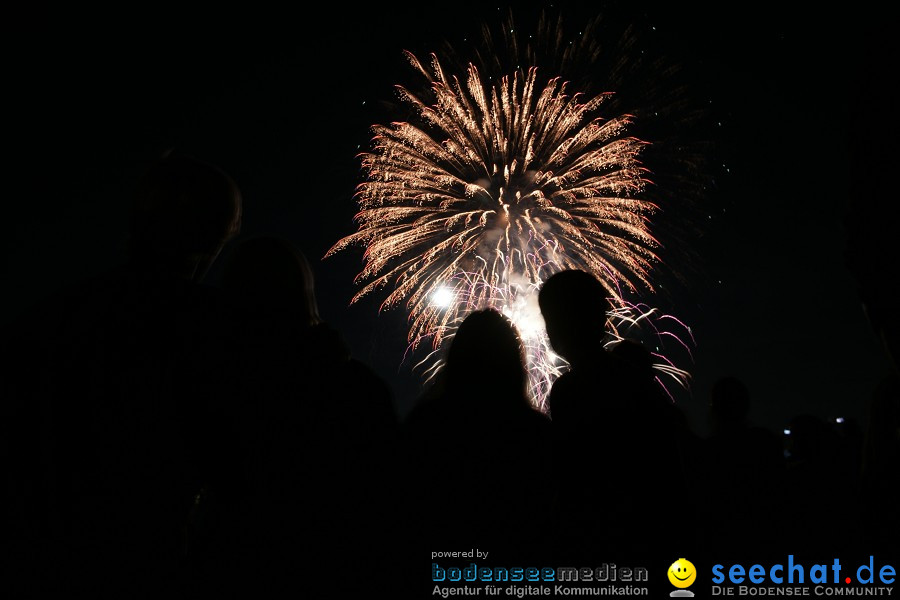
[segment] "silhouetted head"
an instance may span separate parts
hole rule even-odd
[[[258,237],[240,243],[229,257],[223,273],[223,285],[243,306],[259,311],[267,311],[293,314],[301,323],[312,326],[320,322],[315,294],[313,272],[306,257],[296,246],[285,240],[273,237]]]
[[[447,355],[444,374],[447,389],[457,395],[483,398],[487,400],[495,399],[499,403],[522,400],[527,402],[526,389],[527,378],[522,344],[512,323],[496,310],[473,311],[460,325],[452,341]]]
[[[132,205],[130,251],[134,261],[153,264],[177,275],[195,279],[202,277],[228,241],[240,231],[242,200],[238,187],[232,179],[218,168],[203,161],[186,157],[168,157],[157,162],[148,170],[140,182]]]
[[[538,298],[540,309],[546,325],[547,334],[554,351],[570,362],[576,362],[588,355],[601,343],[606,332],[607,317],[606,312],[609,307],[607,290],[597,278],[586,272],[578,270],[567,270],[552,275],[541,287]]]
[[[717,430],[742,428],[746,426],[750,407],[750,398],[748,389],[742,381],[733,375],[718,379],[714,384],[711,393],[710,412],[713,428]]]

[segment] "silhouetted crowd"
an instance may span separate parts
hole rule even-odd
[[[444,368],[408,416],[398,418],[388,384],[349,352],[341,333],[319,318],[311,267],[299,249],[281,238],[259,236],[236,244],[215,287],[203,278],[222,250],[240,231],[242,199],[236,182],[216,167],[191,158],[170,157],[153,166],[141,182],[133,204],[128,262],[101,276],[81,282],[30,308],[3,333],[3,443],[7,477],[6,561],[20,595],[231,596],[248,589],[260,598],[288,590],[315,598],[415,594],[434,551],[479,548],[524,566],[594,566],[606,560],[634,564],[655,555],[752,558],[822,552],[899,556],[900,390],[895,370],[869,401],[869,423],[833,423],[812,415],[797,416],[782,437],[748,422],[752,398],[742,380],[723,375],[710,395],[711,436],[699,437],[655,380],[652,355],[632,339],[606,345],[608,291],[584,271],[563,271],[546,280],[538,299],[552,348],[570,364],[549,392],[549,415],[536,411],[529,400],[522,343],[511,321],[493,310],[474,311],[459,326],[444,355]]]

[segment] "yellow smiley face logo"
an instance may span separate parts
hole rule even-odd
[[[696,570],[693,564],[684,558],[680,558],[670,566],[668,573],[668,577],[673,586],[680,588],[687,588],[693,583],[696,577]]]

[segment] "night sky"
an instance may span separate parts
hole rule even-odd
[[[355,355],[375,368],[393,387],[399,414],[406,412],[419,391],[417,376],[399,362],[405,346],[405,316],[401,311],[377,317],[378,298],[348,307],[362,252],[319,260],[334,242],[355,230],[353,192],[361,176],[356,154],[367,146],[370,124],[390,120],[394,84],[416,81],[400,52],[405,49],[423,53],[476,36],[482,22],[496,23],[509,4],[369,3],[357,8],[333,2],[308,13],[250,9],[203,12],[160,6],[138,13],[61,12],[42,7],[7,22],[6,89],[7,150],[14,155],[8,210],[4,324],[37,299],[123,261],[129,196],[148,163],[169,149],[215,162],[238,182],[245,200],[242,238],[272,233],[293,240],[315,265],[321,313],[345,336]],[[689,105],[704,106],[702,137],[711,143],[704,158],[711,187],[699,206],[689,261],[677,252],[659,252],[670,269],[684,278],[661,302],[691,326],[695,336],[692,392],[678,397],[697,432],[706,432],[705,407],[713,380],[731,373],[747,381],[755,404],[752,419],[776,431],[798,412],[863,419],[865,403],[889,364],[866,317],[845,259],[844,215],[863,206],[878,218],[890,198],[863,198],[859,164],[866,164],[875,140],[889,139],[896,126],[884,123],[883,78],[894,77],[884,17],[875,13],[802,13],[774,3],[721,4],[719,9],[682,8],[638,9],[614,2],[553,4],[573,26],[602,9],[615,20],[632,22],[644,47],[683,67],[676,79]],[[524,26],[540,3],[512,3]],[[897,271],[885,256],[884,273]],[[671,211],[659,218],[687,219]]]

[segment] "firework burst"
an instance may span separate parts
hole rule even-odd
[[[628,303],[627,296],[653,291],[652,276],[659,244],[650,231],[650,219],[658,207],[642,197],[650,174],[640,161],[646,142],[629,134],[630,114],[603,115],[611,93],[588,96],[572,92],[560,77],[546,78],[534,67],[487,80],[473,63],[460,75],[448,74],[435,54],[425,64],[410,52],[406,59],[429,82],[428,97],[398,86],[399,97],[417,115],[415,121],[373,126],[373,150],[360,156],[367,179],[357,187],[358,231],[337,242],[325,256],[359,245],[365,247],[364,267],[355,280],[362,285],[352,302],[383,288],[390,290],[381,308],[406,304],[410,317],[408,340],[412,352],[427,344],[426,371],[431,374],[441,365],[433,359],[442,342],[450,338],[461,320],[474,309],[493,308],[508,316],[517,327],[526,347],[533,403],[543,410],[550,385],[566,366],[550,349],[537,303],[537,291],[547,276],[564,269],[583,269],[603,282],[618,309],[610,312],[614,339],[646,322],[658,337],[672,334],[655,326],[667,317],[644,305]],[[660,355],[659,372],[683,383],[688,374]]]

